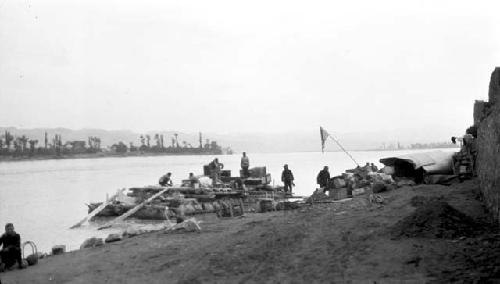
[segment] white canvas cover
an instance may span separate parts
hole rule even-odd
[[[380,159],[380,162],[386,166],[394,166],[396,163],[396,161],[404,161],[413,165],[414,169],[416,170],[422,167],[426,173],[433,174],[449,174],[453,173],[453,168],[452,159],[454,152],[446,152],[437,150],[437,151],[426,152],[418,153],[413,153],[399,156],[391,157]]]

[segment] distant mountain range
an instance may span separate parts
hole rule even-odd
[[[242,133],[234,132],[229,134],[211,133],[203,133],[203,144],[207,138],[223,147],[230,147],[237,152],[245,151],[252,152],[286,152],[321,151],[319,129],[312,131],[291,132],[285,133],[281,132],[271,133]],[[143,133],[139,133],[127,130],[80,129],[76,130],[64,128],[45,128],[23,129],[12,127],[0,127],[0,138],[6,130],[15,136],[25,135],[31,139],[38,139],[42,144],[44,139],[44,132],[48,133],[50,139],[56,134],[62,135],[62,141],[75,140],[87,140],[89,136],[98,136],[101,140],[101,145],[108,146],[121,141],[127,144],[132,141],[136,146],[140,145],[140,134],[148,134],[152,137],[151,143],[155,143],[153,138],[156,133],[164,135],[165,145],[170,145],[172,139],[177,132],[180,145],[184,140],[195,147],[199,146],[198,133],[189,133],[170,131],[151,131]],[[459,130],[428,127],[424,130],[404,129],[363,133],[332,133],[346,149],[355,150],[370,150],[379,148],[383,145],[397,145],[398,141],[402,145],[407,145],[415,143],[425,143],[449,141],[451,136],[456,136],[461,134]],[[339,151],[338,146],[332,141],[328,141],[326,151]]]

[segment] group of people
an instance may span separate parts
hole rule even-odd
[[[213,186],[215,186],[220,180],[220,174],[224,166],[216,157],[215,159],[208,164],[208,165]],[[287,164],[285,164],[281,176],[281,180],[284,184],[284,191],[291,194],[293,186],[295,186],[294,181],[294,177],[292,171],[289,169]],[[245,152],[243,152],[240,162],[241,170],[241,178],[248,178],[250,175],[249,166],[250,168],[250,162],[249,158]],[[172,177],[172,173],[168,172],[159,179],[159,184],[162,186],[173,186]],[[198,182],[198,178],[192,173],[190,173],[188,178],[192,187]]]
[[[281,176],[281,180],[284,184],[284,190],[287,194],[292,192],[292,187],[295,186],[294,182],[294,177],[292,171],[289,169],[287,164],[285,164],[284,169]],[[241,178],[248,178],[250,175],[249,166],[250,168],[250,162],[246,152],[243,152],[240,162],[241,170]],[[219,162],[217,158],[209,164],[212,175],[212,179],[214,183],[219,179],[220,170],[223,168],[223,164]]]
[[[281,174],[281,180],[284,185],[284,192],[292,194],[292,188],[295,186],[294,181],[294,175],[286,163]],[[330,185],[331,178],[328,166],[324,166],[322,170],[317,174],[316,181],[320,188],[325,192],[329,190],[331,186]],[[220,182],[220,173],[225,166],[216,158],[208,165],[213,186]],[[250,162],[246,152],[243,152],[240,162],[241,170],[241,178],[247,178],[251,175],[249,170]],[[172,186],[171,173],[168,173],[160,178],[159,184],[163,186]],[[372,163],[368,163],[362,167],[358,166],[359,169],[376,172],[379,169]],[[190,173],[188,179],[192,187],[198,182],[197,176],[196,178],[193,173]]]
[[[159,183],[160,185],[165,187],[169,187],[173,186],[172,177],[172,175],[169,171],[168,173],[164,175],[159,179]],[[199,179],[193,174],[195,173],[189,173],[189,175],[188,179],[191,186],[194,187],[196,183],[200,182],[199,181]]]

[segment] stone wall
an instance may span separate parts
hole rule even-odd
[[[478,150],[477,163],[477,172],[480,183],[482,194],[486,205],[495,218],[500,222],[500,69],[498,66],[492,73],[489,92],[489,101],[485,107],[476,104],[474,116],[475,120],[475,124],[478,128],[477,146]]]
[[[487,113],[486,110],[489,106],[489,104],[490,103],[479,100],[476,100],[474,104],[473,116],[474,124],[474,125],[478,125],[485,117]]]
[[[491,104],[495,104],[500,101],[500,67],[496,67],[494,71],[492,72],[490,80],[489,91],[488,95],[489,101]]]

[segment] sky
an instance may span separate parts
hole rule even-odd
[[[153,130],[204,131],[222,133],[281,133],[316,129],[321,125],[332,132],[372,133],[402,129],[419,132],[432,128],[461,132],[472,123],[473,103],[475,99],[487,99],[489,77],[495,66],[500,66],[500,1],[447,1],[222,1],[214,0],[158,1],[46,0],[28,1],[0,0],[0,125],[25,128],[46,127],[125,129],[141,132]]]

